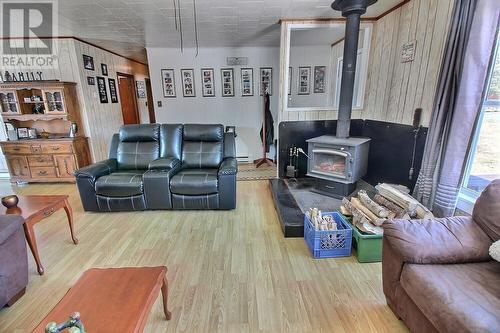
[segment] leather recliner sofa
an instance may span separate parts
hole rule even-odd
[[[75,175],[84,211],[135,211],[151,209],[161,210],[170,209],[234,209],[236,205],[236,183],[237,163],[236,159],[234,133],[224,133],[223,125],[187,124],[143,124],[122,126],[118,134],[113,135],[108,159],[77,170]]]
[[[382,267],[383,277],[383,288],[388,304],[395,314],[404,321],[412,332],[430,333],[435,332],[472,332],[477,333],[500,332],[500,264],[489,256],[489,248],[493,242],[500,239],[500,180],[496,180],[489,185],[477,200],[471,217],[455,217],[426,220],[395,220],[384,224],[383,253]]]

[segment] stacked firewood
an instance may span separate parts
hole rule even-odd
[[[382,183],[375,187],[378,193],[371,199],[363,189],[358,192],[357,197],[353,197],[349,200],[348,198],[343,198],[342,202],[341,211],[344,215],[352,216],[354,225],[363,232],[370,234],[383,234],[382,224],[389,219],[409,219],[416,218],[423,219],[434,218],[433,214],[424,206],[415,199],[409,195],[409,191],[405,186]]]

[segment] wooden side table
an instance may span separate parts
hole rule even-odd
[[[24,226],[25,236],[34,258],[37,265],[37,270],[40,275],[44,275],[44,267],[42,266],[38,251],[35,234],[33,228],[35,224],[50,216],[56,211],[62,208],[64,208],[68,219],[71,237],[75,245],[78,244],[78,239],[75,237],[73,227],[73,216],[71,207],[68,200],[69,196],[67,195],[29,195],[27,196],[19,196],[19,202],[17,207],[12,209],[8,209],[2,206],[0,208],[0,214],[10,214],[21,215],[25,220]]]
[[[44,333],[46,325],[51,322],[61,323],[67,320],[70,314],[76,311],[80,313],[81,319],[86,331],[91,332],[121,333],[126,332],[142,332],[146,324],[151,309],[161,290],[162,294],[164,315],[168,321],[172,317],[167,305],[168,291],[168,283],[166,277],[167,268],[163,266],[157,267],[134,267],[101,269],[95,268],[85,271],[76,283],[38,325],[32,332]]]

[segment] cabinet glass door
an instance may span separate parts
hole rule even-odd
[[[47,113],[65,113],[65,109],[63,92],[60,90],[52,90],[50,91],[45,91],[45,94],[47,106]]]
[[[19,113],[19,109],[17,101],[16,93],[13,91],[3,91],[1,92],[0,93],[0,104],[2,113]]]

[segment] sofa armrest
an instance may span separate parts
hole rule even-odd
[[[180,165],[180,163],[179,159],[171,157],[167,157],[169,158],[160,158],[155,160],[150,163],[148,168],[149,170],[168,169],[172,169],[179,165]]]
[[[24,222],[24,218],[19,215],[4,215],[0,217],[0,245],[2,244],[14,234],[18,229],[22,228]]]
[[[224,159],[221,164],[218,171],[218,175],[236,175],[237,171],[237,162],[236,158],[230,157]]]
[[[395,220],[384,223],[384,241],[393,249],[395,253],[404,263],[423,264],[450,264],[487,261],[490,260],[488,252],[491,241],[485,233],[475,223],[471,217],[451,217],[447,218],[422,220]]]
[[[104,176],[116,171],[117,167],[117,159],[107,159],[79,169],[74,172],[75,177],[80,178],[90,178],[93,182],[100,177]]]

